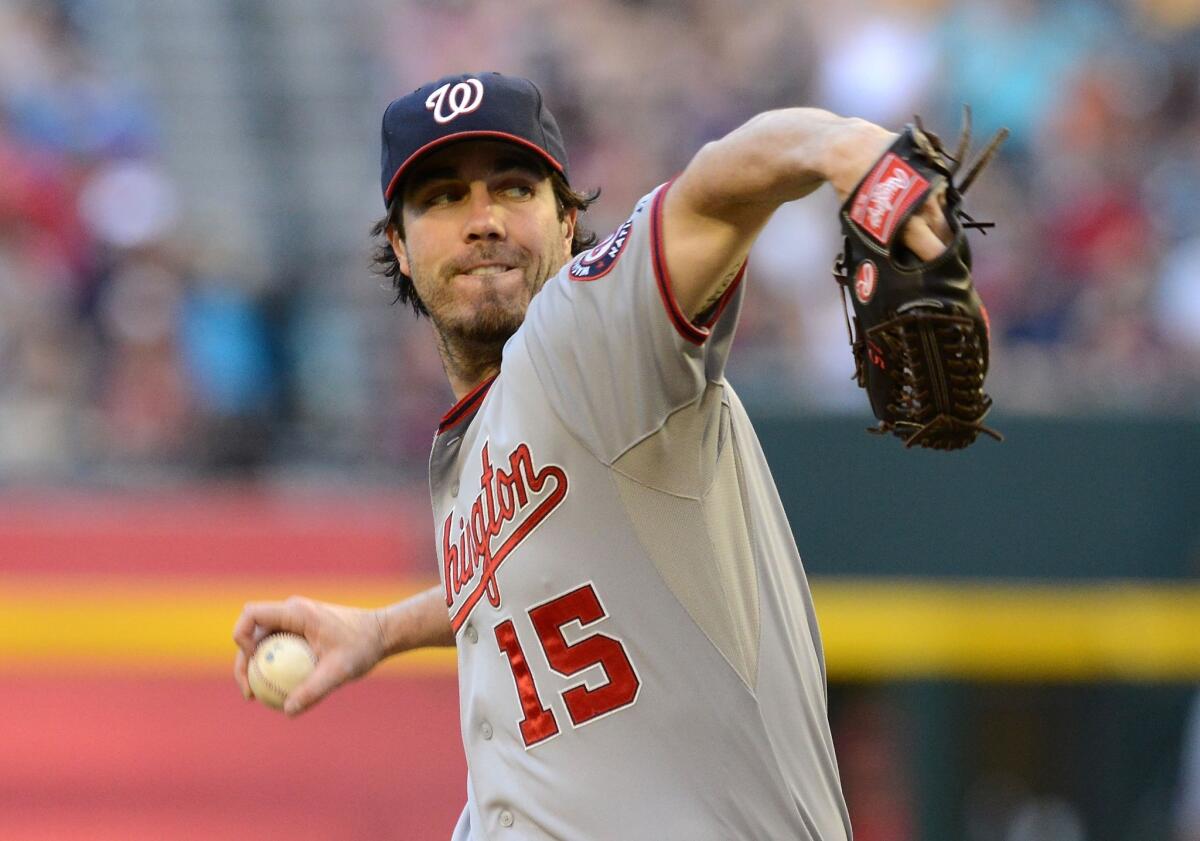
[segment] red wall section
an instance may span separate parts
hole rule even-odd
[[[0,836],[7,841],[182,841],[250,838],[259,841],[345,841],[388,839],[448,839],[465,799],[465,770],[458,733],[454,679],[371,679],[346,687],[296,720],[243,700],[230,681],[31,678],[4,676],[0,700]]]
[[[194,489],[149,493],[103,495],[50,491],[0,493],[0,573],[135,573],[139,575],[232,575],[276,571],[431,577],[437,576],[428,498],[421,492],[288,493],[245,489]]]
[[[457,718],[457,688],[454,676],[385,670],[341,689],[294,721],[242,698],[233,680],[232,608],[229,620],[195,630],[216,649],[228,643],[228,666],[183,657],[167,677],[129,669],[117,651],[82,663],[45,659],[11,660],[0,672],[0,838],[4,841],[180,841],[251,838],[260,841],[356,841],[360,839],[448,839],[465,799],[465,771]],[[87,621],[36,600],[58,582],[74,593],[81,586],[109,611],[119,597],[151,591],[155,599],[237,593],[256,598],[263,581],[320,581],[348,589],[394,579],[399,587],[437,579],[430,515],[424,492],[273,493],[241,489],[196,490],[110,495],[49,491],[0,493],[0,593],[43,619],[9,637],[14,645],[35,644],[55,634],[46,622]]]

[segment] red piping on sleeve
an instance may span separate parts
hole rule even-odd
[[[699,324],[705,328],[711,328],[719,320],[732,297],[734,292],[740,284],[746,272],[748,262],[748,258],[743,263],[734,279],[722,294],[714,307],[710,308],[712,312],[709,317]]]
[[[745,274],[746,266],[744,262],[737,275],[724,292],[712,310],[712,314],[703,322],[695,323],[686,317],[677,300],[666,263],[663,245],[662,208],[665,197],[675,179],[671,179],[658,191],[653,200],[651,211],[651,252],[657,287],[665,309],[676,331],[686,340],[696,345],[702,345],[711,333],[709,329],[718,320]]]

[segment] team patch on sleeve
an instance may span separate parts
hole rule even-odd
[[[631,217],[595,247],[578,255],[571,264],[569,273],[572,280],[583,281],[592,281],[609,273],[622,253],[628,240],[633,221]]]

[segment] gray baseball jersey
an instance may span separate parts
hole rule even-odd
[[[745,411],[723,374],[740,303],[740,281],[702,318],[690,323],[673,297],[662,250],[661,208],[666,185],[643,198],[628,221],[602,243],[574,259],[533,298],[523,325],[504,347],[501,373],[462,399],[443,419],[430,456],[430,481],[441,577],[458,651],[462,735],[468,764],[467,801],[453,840],[516,839],[608,840],[849,839],[850,831],[827,720],[824,664],[809,588],[770,473]]]

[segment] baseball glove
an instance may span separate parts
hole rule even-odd
[[[855,380],[867,393],[879,426],[868,431],[898,435],[907,445],[949,450],[967,447],[982,433],[1002,441],[1002,436],[982,423],[993,402],[982,390],[989,359],[989,328],[987,312],[973,286],[967,228],[985,232],[993,223],[975,221],[961,207],[962,196],[1009,132],[1000,130],[959,183],[954,183],[970,144],[970,110],[965,108],[963,134],[954,156],[949,155],[936,135],[925,130],[918,116],[859,182],[840,210],[845,246],[833,269],[844,299],[849,295],[854,310],[853,329],[847,311],[847,327],[856,364]],[[901,243],[900,230],[928,197],[944,192],[944,213],[953,238],[941,256],[924,263]]]

